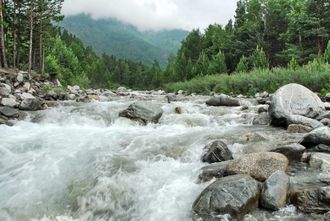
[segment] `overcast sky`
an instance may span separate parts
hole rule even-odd
[[[67,16],[83,13],[91,14],[94,19],[105,18],[115,18],[125,23],[131,24],[142,30],[157,30],[179,28],[187,30],[190,30],[194,28],[201,28],[203,29],[210,24],[216,23],[225,25],[230,18],[233,18],[236,5],[236,0],[66,0],[64,3],[62,13]]]

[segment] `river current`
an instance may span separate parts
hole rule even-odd
[[[191,221],[191,205],[199,194],[209,183],[197,184],[199,169],[207,164],[200,163],[200,157],[206,144],[217,139],[226,139],[235,157],[239,157],[249,145],[243,140],[246,133],[261,131],[271,138],[266,143],[258,140],[250,149],[261,148],[272,143],[274,134],[282,134],[281,130],[268,127],[252,126],[252,118],[256,113],[252,106],[248,111],[243,111],[238,107],[207,107],[205,103],[206,97],[192,97],[184,101],[167,103],[165,97],[159,96],[151,97],[147,98],[161,104],[164,113],[158,124],[141,125],[128,119],[118,117],[119,112],[129,106],[135,100],[127,98],[122,98],[107,102],[95,102],[83,104],[73,103],[64,103],[56,107],[30,114],[26,120],[17,122],[11,127],[0,125],[0,221]],[[301,216],[292,205],[274,214],[258,214],[265,220],[287,220]],[[181,107],[182,114],[175,113],[175,107]]]

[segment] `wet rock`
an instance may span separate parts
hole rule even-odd
[[[330,211],[330,187],[328,186],[326,187],[315,187],[299,189],[293,193],[292,194],[291,200],[296,207],[303,212],[308,213],[325,213],[329,211]]]
[[[257,108],[257,112],[259,113],[268,112],[269,106],[270,105],[259,105]]]
[[[74,86],[69,86],[68,84],[67,88],[71,94],[78,94],[80,90],[80,87],[76,85]]]
[[[4,116],[13,118],[17,118],[19,117],[19,113],[18,110],[11,107],[0,107],[0,114],[4,115]]]
[[[23,73],[19,72],[17,75],[16,79],[18,83],[20,83],[24,81],[24,77]]]
[[[177,101],[177,98],[175,94],[167,94],[166,97],[168,103],[174,102]]]
[[[299,161],[302,157],[302,156],[306,149],[303,145],[297,143],[293,143],[291,144],[287,144],[276,147],[270,150],[271,152],[275,152],[280,153],[284,155],[290,160],[297,160]]]
[[[232,154],[225,143],[221,140],[217,140],[209,144],[204,147],[204,152],[201,158],[202,162],[206,162],[210,163],[219,162],[230,160],[232,160],[233,159]]]
[[[228,174],[247,174],[260,181],[264,181],[271,175],[278,170],[286,171],[289,163],[287,157],[282,154],[278,153],[270,152],[261,152],[259,153],[253,153],[244,155],[238,159],[233,161],[229,164],[227,168]]]
[[[326,102],[330,102],[330,93],[327,93],[325,96],[325,100]]]
[[[325,119],[330,119],[330,111],[324,111],[323,113],[319,115],[316,119],[320,121],[320,120]]]
[[[11,88],[8,84],[0,83],[0,96],[8,96],[11,92]]]
[[[301,144],[307,147],[311,147],[320,144],[330,145],[330,128],[328,127],[322,127],[316,129],[304,136],[302,141]]]
[[[325,118],[320,121],[323,125],[328,126],[330,126],[330,119]]]
[[[91,101],[95,100],[93,101],[100,101],[100,97],[97,95],[87,95],[86,98],[87,100]]]
[[[19,99],[23,100],[26,99],[35,99],[35,96],[31,95],[33,94],[27,93],[24,92],[24,93],[18,95]]]
[[[330,153],[330,146],[322,144],[320,144],[318,145],[308,149],[308,151],[313,152],[319,152]]]
[[[312,131],[313,129],[313,128],[299,124],[290,124],[288,127],[287,131],[289,132],[287,133],[307,133]]]
[[[223,162],[213,163],[202,168],[201,167],[201,172],[198,177],[201,182],[207,182],[213,179],[214,178],[220,178],[228,175],[227,172],[227,168],[228,164],[232,161],[221,161]]]
[[[304,116],[310,118],[315,118],[325,110],[325,108],[323,103],[318,96],[304,86],[297,84],[289,84],[279,88],[276,92],[272,97],[272,99],[269,111],[272,119],[272,124],[276,126],[287,126],[287,120],[290,115],[297,115]]]
[[[206,104],[210,106],[240,106],[240,104],[239,100],[230,96],[223,94],[221,94],[221,95],[217,97],[213,97],[206,101]]]
[[[326,110],[330,110],[330,103],[328,102],[324,103],[324,105]]]
[[[130,105],[126,110],[122,111],[119,115],[120,117],[124,117],[141,122],[141,123],[146,124],[150,122],[154,123],[158,123],[158,122],[161,117],[163,113],[163,110],[159,107],[161,106],[148,102],[144,102],[140,101]]]
[[[244,141],[251,142],[258,142],[265,141],[269,140],[269,137],[265,134],[261,132],[259,132],[249,133],[251,132],[243,134],[240,138]]]
[[[274,210],[278,210],[281,208],[285,207],[287,201],[287,197],[289,185],[289,178],[285,172],[281,171],[277,171],[271,175],[265,182],[262,189],[261,194],[260,201],[262,206],[267,209]]]
[[[302,116],[296,115],[289,115],[287,118],[287,123],[288,125],[292,124],[296,124],[301,125],[315,129],[316,128],[322,127],[324,126],[321,122],[317,121],[317,120]]]
[[[319,169],[324,172],[329,171],[330,171],[330,154],[324,153],[312,153],[310,157],[309,163],[310,167],[311,167],[315,169]]]
[[[18,104],[15,99],[11,98],[2,98],[1,101],[1,105],[11,107],[16,107]]]
[[[182,114],[182,108],[180,107],[176,107],[175,109],[175,113],[180,114]]]
[[[271,121],[271,119],[268,113],[266,112],[262,112],[253,119],[253,125],[269,125]]]
[[[193,216],[193,220],[214,221],[218,220],[216,216],[228,214],[234,218],[239,217],[243,217],[244,215],[257,207],[260,193],[258,182],[249,176],[247,175],[236,175],[222,178],[216,181],[207,187],[198,197],[193,204],[192,208]]]
[[[28,99],[24,99],[21,103],[19,107],[19,109],[29,111],[34,111],[42,109],[42,104],[40,99],[38,98],[26,98]]]

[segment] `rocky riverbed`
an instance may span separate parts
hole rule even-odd
[[[273,96],[265,92],[252,97],[220,95],[215,97],[179,94],[167,94],[162,91],[134,91],[121,88],[115,91],[105,90],[83,90],[76,86],[69,87],[65,90],[58,90],[58,83],[40,79],[29,80],[26,73],[4,73],[0,74],[0,221],[61,221],[146,220],[182,221],[197,220],[207,221],[234,220],[253,221],[266,220],[270,221],[291,220],[329,220],[330,203],[330,137],[328,96],[321,98],[300,85],[293,84],[280,88]]]

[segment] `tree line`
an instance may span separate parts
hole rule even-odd
[[[175,57],[170,58],[169,63],[165,71],[164,77],[166,82],[184,81],[199,76],[225,73],[240,72],[247,72],[257,68],[287,67],[289,65],[303,65],[321,56],[325,52],[330,35],[330,4],[329,0],[238,0],[234,21],[230,20],[226,26],[214,24],[209,26],[203,33],[199,30],[193,30],[182,43],[182,46]]]

